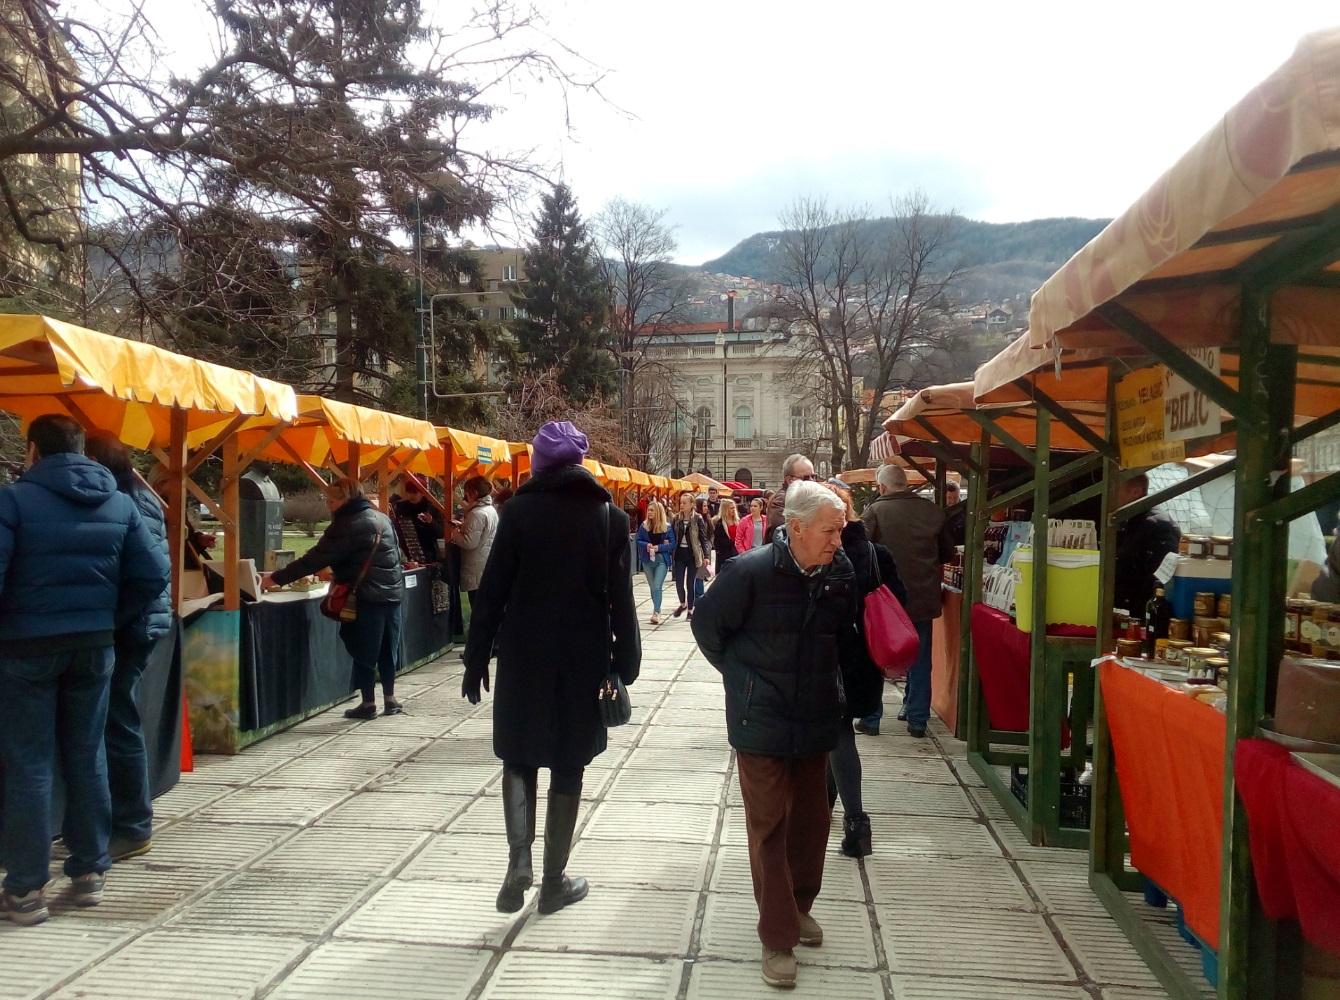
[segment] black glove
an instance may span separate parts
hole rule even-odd
[[[481,701],[481,684],[484,691],[490,691],[490,679],[487,664],[479,669],[467,667],[464,674],[462,686],[462,694],[472,705],[477,704]]]

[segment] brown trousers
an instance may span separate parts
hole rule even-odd
[[[830,822],[827,787],[827,754],[798,758],[773,757],[737,752],[737,766],[744,807],[753,886],[759,913],[758,933],[761,943],[770,949],[789,950],[799,943],[799,915],[809,913],[821,887]]]

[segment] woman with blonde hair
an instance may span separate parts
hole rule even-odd
[[[720,572],[738,553],[734,540],[734,533],[739,521],[737,509],[733,500],[723,498],[719,503],[718,513],[712,520],[712,542],[716,557],[716,571]]]
[[[661,622],[662,597],[664,581],[670,570],[676,537],[665,508],[659,501],[652,500],[648,505],[645,518],[638,528],[635,543],[639,570],[643,572],[650,590],[653,608],[649,623],[658,626]]]

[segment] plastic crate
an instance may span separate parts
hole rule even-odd
[[[1045,624],[1064,624],[1095,627],[1098,622],[1099,550],[1050,549],[1048,555]],[[1014,553],[1013,566],[1021,574],[1014,593],[1017,627],[1023,631],[1031,631],[1033,618],[1032,597],[1033,551],[1032,546],[1024,546]]]
[[[1060,826],[1068,828],[1089,829],[1091,820],[1092,792],[1091,786],[1079,784],[1072,770],[1066,769],[1061,773],[1059,819]],[[1010,782],[1011,792],[1020,803],[1026,806],[1028,802],[1029,775],[1025,766],[1014,764],[1010,770]]]

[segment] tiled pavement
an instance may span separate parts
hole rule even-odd
[[[50,923],[30,930],[0,923],[0,996],[156,1000],[270,997],[280,1000],[546,1000],[551,997],[699,1000],[777,996],[761,983],[739,789],[726,743],[719,684],[682,620],[644,631],[644,672],[633,690],[634,724],[613,732],[610,749],[586,772],[585,807],[570,869],[593,883],[589,899],[557,915],[539,917],[532,897],[521,915],[501,916],[492,905],[507,855],[498,800],[500,769],[490,750],[490,703],[473,708],[459,697],[459,661],[451,655],[401,681],[409,715],[354,725],[330,712],[232,758],[207,758],[157,805],[159,827],[152,854],[113,869],[103,906],[88,911],[58,906]],[[800,998],[932,1000],[1152,1000],[1165,995],[1086,887],[1082,853],[1029,848],[961,760],[962,749],[937,724],[932,741],[912,741],[890,721],[887,734],[860,740],[876,854],[859,865],[837,854],[837,821],[817,917],[827,931],[823,948],[801,950]],[[650,611],[639,579],[642,618]]]

